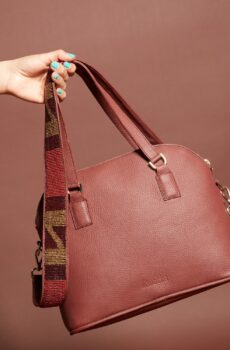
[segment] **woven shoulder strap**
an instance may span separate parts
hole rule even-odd
[[[68,201],[67,184],[65,168],[64,152],[59,118],[57,104],[58,104],[57,97],[54,93],[54,84],[51,78],[51,70],[47,75],[45,86],[45,131],[44,148],[45,170],[45,190],[43,198],[42,219],[43,223],[42,232],[40,230],[42,245],[42,259],[41,274],[33,274],[33,300],[35,305],[44,306],[56,306],[62,303],[64,299],[68,280],[67,271],[68,273],[67,233],[67,217]]]

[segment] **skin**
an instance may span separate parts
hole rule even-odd
[[[44,103],[44,89],[45,81],[49,67],[53,71],[52,75],[52,79],[55,83],[55,87],[61,103],[66,97],[66,88],[69,77],[75,75],[76,65],[70,62],[77,58],[75,57],[70,57],[68,52],[61,49],[58,50],[40,54],[30,55],[10,60],[2,61],[0,63],[0,94],[8,94],[33,103]],[[59,68],[53,68],[51,64],[54,60],[59,63]],[[64,66],[64,62],[69,62],[71,67],[67,68]],[[58,73],[59,78],[55,80],[55,78]],[[58,92],[61,88],[61,94]]]

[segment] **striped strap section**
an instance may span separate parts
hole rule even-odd
[[[45,170],[45,187],[43,205],[42,253],[42,275],[33,275],[34,293],[34,303],[39,306],[44,307],[56,306],[61,304],[64,300],[67,285],[68,273],[67,230],[67,216],[68,203],[67,182],[65,173],[65,164],[63,144],[59,118],[57,97],[54,92],[55,85],[51,78],[51,73],[50,69],[46,77],[45,90],[45,133],[44,148]]]

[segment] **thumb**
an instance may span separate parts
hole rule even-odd
[[[48,66],[50,65],[52,61],[69,61],[69,62],[73,61],[76,57],[76,55],[72,53],[70,53],[62,49],[58,49],[58,50],[53,51],[41,54],[43,62]]]

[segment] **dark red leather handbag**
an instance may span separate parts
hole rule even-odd
[[[45,87],[45,190],[40,199],[36,214],[36,226],[40,238],[36,252],[37,266],[32,272],[33,290],[33,301],[36,306],[44,307],[59,306],[64,323],[71,334],[113,323],[164,305],[224,283],[230,281],[230,193],[228,188],[220,184],[214,177],[211,162],[184,146],[163,143],[98,71],[83,61],[75,60],[76,72],[84,81],[111,120],[133,147],[133,151],[123,154],[90,167],[76,170],[70,148],[54,82],[51,79],[51,71],[48,72]]]

